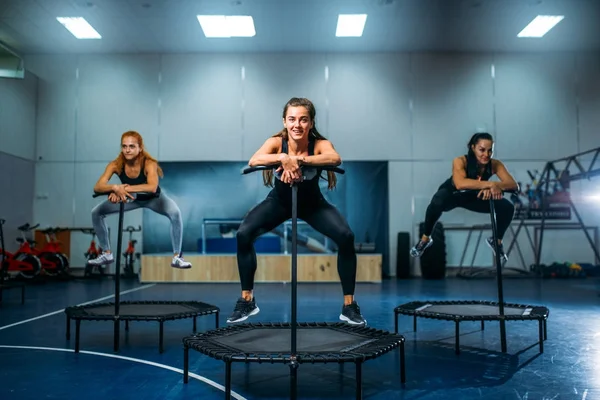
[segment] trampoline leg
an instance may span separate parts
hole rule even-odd
[[[355,363],[356,367],[356,398],[357,400],[361,400],[362,398],[362,362],[359,361]]]
[[[459,331],[460,333],[459,326],[459,321],[455,321],[455,352],[456,354],[460,354],[459,343]]]
[[[481,324],[481,330],[483,331],[485,329],[484,326],[484,322],[482,319]]]
[[[125,322],[125,330],[128,331],[129,331],[129,322],[127,319]]]
[[[193,332],[196,333],[197,329],[197,318],[195,315],[193,318]]]
[[[399,315],[397,311],[395,314],[395,333],[398,333],[399,325],[398,327],[398,323]]]
[[[189,347],[185,345],[184,346],[184,362],[183,379],[183,383],[186,384],[188,383],[189,367]]]
[[[400,344],[400,366],[401,372],[400,370],[401,376],[401,384],[405,384],[406,380],[405,357],[405,350],[404,339]]]
[[[215,328],[217,328],[218,330],[219,326],[219,313],[217,310],[215,317],[216,315],[216,317],[215,324],[216,322]]]
[[[229,400],[231,399],[231,361],[226,361],[226,369],[225,396],[226,399]]]
[[[544,351],[544,346],[543,344],[544,340],[543,335],[544,333],[543,324],[542,320],[539,320],[539,345],[540,353],[543,353]]]
[[[545,319],[543,320],[544,330],[544,340],[547,340],[547,320]]]
[[[70,322],[70,317],[67,316],[66,321],[66,340],[70,340]]]
[[[413,331],[416,332],[417,330],[417,317],[415,314],[413,317]]]
[[[297,375],[298,363],[295,361],[291,361],[290,364],[290,399],[295,400],[297,399]]]
[[[119,350],[120,329],[120,321],[118,317],[114,319],[114,352],[118,352]]]
[[[159,353],[163,353],[163,347],[164,329],[164,322],[162,321],[160,321],[159,332]]]
[[[507,351],[506,329],[506,322],[504,319],[500,319],[500,324],[501,344],[501,349],[502,353],[506,353]]]
[[[75,353],[77,353],[79,352],[80,344],[80,327],[81,321],[82,320],[78,319],[76,321],[76,331],[75,336],[76,334],[75,343]]]

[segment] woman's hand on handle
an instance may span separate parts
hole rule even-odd
[[[127,201],[128,197],[133,200],[134,196],[126,190],[128,186],[129,185],[126,184],[122,185],[117,185],[113,188],[113,192],[109,197],[113,195],[116,195],[117,199],[124,202]]]
[[[483,200],[488,200],[492,198],[495,200],[499,200],[503,198],[503,192],[497,185],[493,184],[487,189],[483,189],[479,191],[477,197]]]
[[[283,172],[281,178],[282,181],[287,184],[293,184],[294,182],[301,181],[302,177],[302,172],[300,168],[300,165],[296,157],[291,157],[286,154],[282,154],[280,161],[281,161],[281,165],[277,168],[276,172]]]

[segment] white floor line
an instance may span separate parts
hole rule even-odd
[[[151,361],[105,353],[80,350],[79,353],[83,354],[94,355],[125,360],[139,363],[149,365],[183,374],[183,370],[166,365],[157,363]],[[36,350],[40,350],[64,352],[74,352],[74,349],[57,348],[45,347],[23,346],[0,345],[0,348]],[[222,391],[225,391],[225,387],[205,377],[190,372],[189,377],[194,378]],[[231,393],[232,397],[239,400],[248,400],[232,390]]]
[[[6,329],[40,319],[44,318],[64,312],[64,307],[63,309],[39,316],[0,327],[0,331]],[[108,296],[86,302],[78,304],[76,306],[81,306],[102,301],[110,299],[116,296],[114,294],[109,296]],[[120,295],[122,295],[140,290],[146,289],[154,286],[157,284],[151,284],[120,292]]]

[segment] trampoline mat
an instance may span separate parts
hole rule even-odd
[[[291,343],[291,329],[277,328],[257,328],[242,331],[229,335],[210,338],[223,346],[235,349],[240,352],[247,353],[290,353]],[[297,327],[297,353],[336,352],[350,352],[359,347],[377,340],[376,339],[352,332],[346,332],[326,327],[317,327],[305,328]]]
[[[430,305],[428,304],[414,311],[425,311],[427,312],[451,315],[472,316],[486,316],[499,315],[499,307],[495,305],[477,304],[438,304]],[[504,306],[504,315],[513,315],[517,316],[528,315],[532,312],[532,308]]]
[[[119,307],[119,314],[121,317],[134,316],[150,316],[165,315],[180,314],[199,311],[196,307],[191,307],[184,304],[121,304]],[[86,308],[87,315],[114,315],[115,309],[114,305],[107,305],[103,306]]]

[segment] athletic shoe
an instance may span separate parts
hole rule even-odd
[[[113,263],[114,261],[114,257],[112,253],[102,252],[98,257],[94,259],[88,260],[88,265],[98,266],[102,266]]]
[[[255,297],[250,301],[246,301],[245,299],[240,297],[237,301],[233,312],[227,320],[227,323],[233,323],[240,322],[245,320],[249,317],[258,314],[260,310],[256,305]]]
[[[366,327],[367,322],[363,317],[360,312],[360,308],[356,302],[357,301],[353,301],[350,305],[344,305],[342,309],[342,313],[340,314],[339,319],[348,323],[352,325],[365,325]]]
[[[501,262],[504,261],[504,262],[508,261],[508,256],[504,253],[503,244],[498,244],[498,248],[500,255]],[[491,248],[494,255],[495,256],[496,255],[493,237],[489,237],[486,241],[487,245]]]
[[[413,257],[420,257],[426,249],[432,245],[433,243],[433,238],[428,238],[430,239],[426,242],[422,240],[419,241],[410,251],[410,255]]]
[[[191,263],[184,260],[183,257],[178,256],[174,256],[171,263],[171,267],[176,268],[183,269],[187,269],[191,268]]]

